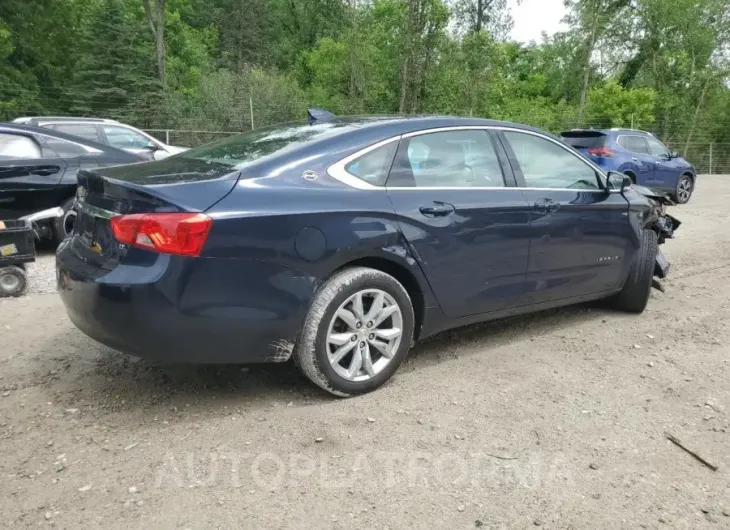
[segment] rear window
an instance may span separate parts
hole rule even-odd
[[[296,122],[256,130],[234,136],[203,146],[186,151],[179,156],[184,158],[226,165],[238,169],[242,169],[251,164],[273,155],[279,155],[301,147],[309,143],[340,134],[357,128],[351,124],[332,122],[309,124],[305,122]]]
[[[566,132],[563,132],[560,136],[564,143],[575,148],[584,148],[588,149],[600,147],[604,145],[606,138],[605,134],[595,131],[570,131]]]

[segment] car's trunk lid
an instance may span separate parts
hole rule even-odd
[[[92,171],[81,170],[78,174],[78,189],[75,207],[78,215],[71,244],[79,257],[88,263],[110,270],[116,266],[120,257],[127,249],[116,243],[111,227],[110,219],[117,215],[153,212],[203,212],[227,195],[237,183],[239,172],[231,166],[176,157],[156,162],[100,169]]]

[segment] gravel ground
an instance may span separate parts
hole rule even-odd
[[[32,273],[30,295],[0,302],[0,477],[0,527],[113,528],[626,528],[730,528],[730,328],[730,233],[727,226],[730,179],[704,176],[691,204],[674,209],[685,225],[663,249],[674,265],[666,294],[654,292],[648,310],[639,317],[588,307],[575,307],[448,332],[416,347],[393,381],[375,393],[349,400],[333,399],[314,388],[291,366],[161,367],[118,354],[87,339],[69,323],[53,290],[52,255],[42,256]],[[719,468],[715,472],[666,439],[666,431]]]

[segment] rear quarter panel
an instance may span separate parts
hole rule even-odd
[[[314,278],[320,284],[345,265],[367,258],[383,259],[405,268],[416,278],[424,295],[424,303],[434,305],[432,295],[400,232],[393,207],[386,193],[380,190],[358,190],[335,183],[328,177],[323,177],[321,182],[283,182],[276,186],[263,186],[259,179],[241,179],[232,192],[206,213],[215,219],[204,250],[203,257],[259,260],[280,264]]]

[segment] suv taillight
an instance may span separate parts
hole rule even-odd
[[[111,225],[115,238],[121,243],[163,253],[197,257],[201,253],[212,224],[212,219],[205,214],[197,213],[149,213],[114,216],[111,220]]]
[[[613,157],[614,153],[611,149],[602,146],[602,147],[587,150],[590,155],[600,157]]]

